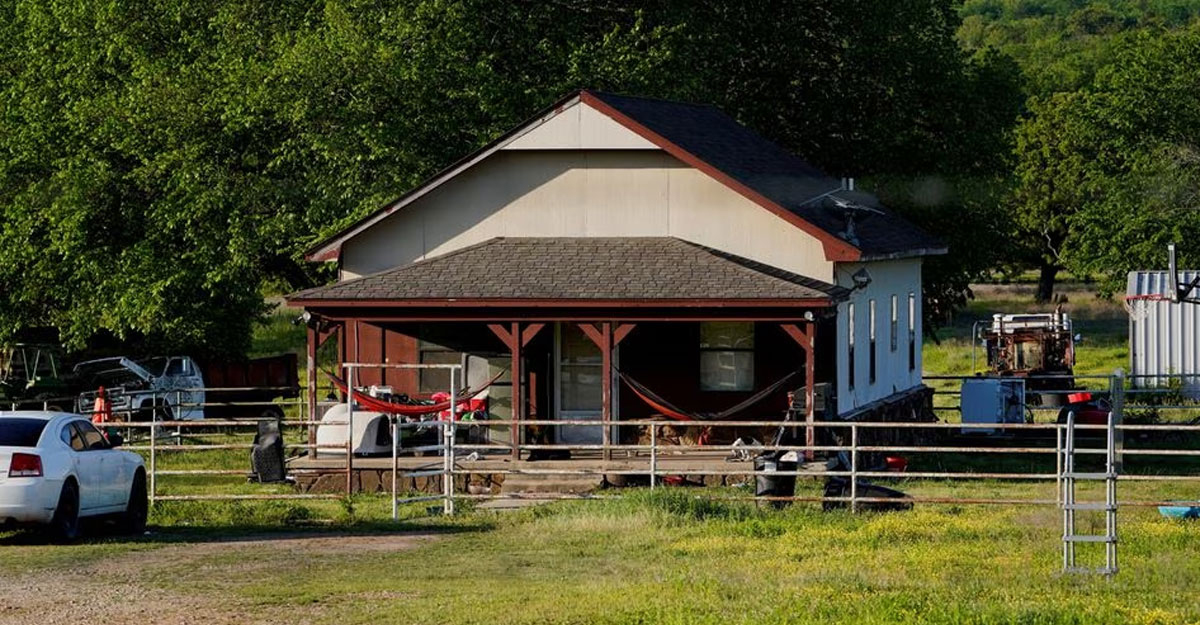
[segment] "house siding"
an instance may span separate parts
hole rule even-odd
[[[617,149],[613,150],[503,150],[459,175],[453,183],[437,188],[344,244],[341,258],[343,279],[361,276],[452,251],[496,237],[674,236],[831,283],[834,265],[826,260],[821,242],[711,178],[660,150]]]
[[[849,299],[837,306],[837,337],[836,341],[838,377],[837,390],[839,414],[845,414],[867,404],[921,384],[922,359],[921,352],[922,323],[921,288],[921,262],[919,258],[900,260],[837,264],[835,283],[850,289],[854,287],[852,275],[861,268],[866,268],[872,279],[866,288],[853,291]],[[875,382],[870,382],[870,302],[873,298],[876,303],[876,346],[877,354]],[[911,292],[915,298],[913,323],[916,339],[913,368],[909,369],[908,336],[909,320],[908,297]],[[854,326],[855,342],[854,371],[850,371],[848,309],[850,304],[854,305]],[[894,294],[897,300],[896,351],[891,350],[891,298]]]

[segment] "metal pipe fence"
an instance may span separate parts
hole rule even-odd
[[[657,419],[600,423],[591,419],[460,420],[456,386],[462,373],[460,365],[390,365],[346,363],[351,387],[358,367],[445,368],[451,372],[449,417],[410,422],[390,417],[391,453],[388,489],[394,519],[403,504],[440,501],[443,514],[454,514],[456,500],[606,498],[607,494],[468,492],[461,484],[477,476],[628,477],[656,490],[678,478],[720,477],[725,484],[784,478],[818,481],[845,480],[845,489],[834,494],[769,495],[695,491],[697,495],[725,500],[770,502],[793,501],[843,505],[855,511],[871,504],[947,504],[1062,505],[1066,424],[1054,422],[1001,423],[820,421],[813,423],[772,419],[685,422]],[[150,501],[318,500],[347,498],[355,489],[354,476],[362,461],[354,451],[353,419],[364,410],[348,400],[346,420],[323,420],[307,413],[305,396],[270,402],[221,402],[225,406],[276,406],[287,416],[278,422],[286,454],[293,458],[344,458],[345,486],[341,493],[263,492],[188,492],[162,487],[162,479],[216,480],[248,475],[250,471],[227,466],[177,465],[176,453],[250,451],[255,445],[247,439],[263,418],[127,421],[104,424],[135,434],[126,448],[146,454]],[[1117,458],[1141,460],[1140,470],[1121,470],[1118,482],[1200,482],[1200,437],[1200,422],[1169,422],[1173,413],[1188,419],[1198,406],[1154,401],[1173,392],[1162,388],[1129,389],[1122,376],[1073,376],[1106,381],[1116,416]],[[513,444],[491,442],[491,437],[460,440],[463,428],[550,428],[563,426],[612,427],[618,435],[608,443],[572,444],[518,440],[516,452],[557,452],[573,456],[570,461],[509,462]],[[870,497],[870,482],[919,486],[921,482],[972,480],[1024,483],[1055,482],[1055,497],[967,496]],[[824,433],[815,444],[711,444],[666,440],[664,430],[699,427],[721,432],[770,428],[813,428]],[[757,471],[749,461],[755,455],[795,452],[799,468]],[[1088,448],[1088,433],[1105,431],[1105,424],[1076,424],[1079,441],[1076,451],[1082,459],[1106,454],[1098,439]],[[346,444],[315,444],[316,427],[340,425],[347,429]],[[1144,498],[1117,500],[1119,506],[1200,505],[1193,501]],[[426,428],[436,432],[435,442],[404,446],[405,432]],[[911,471],[895,472],[880,465],[881,457],[910,456]],[[1153,407],[1164,422],[1128,423],[1121,418]],[[416,477],[435,481],[437,492],[405,492]],[[802,462],[808,452],[845,460],[836,466]],[[289,465],[288,473],[294,476],[329,473],[329,469]],[[999,460],[1008,457],[1020,459],[1026,465],[1016,468]],[[967,377],[928,376],[945,382]],[[432,454],[417,460],[406,456],[418,453]],[[728,463],[719,454],[739,455]],[[632,436],[619,436],[630,428],[637,429]]]

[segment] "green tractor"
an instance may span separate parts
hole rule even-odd
[[[0,409],[46,409],[60,411],[73,411],[75,407],[73,390],[68,378],[69,372],[62,368],[62,351],[55,346],[31,344],[14,344],[0,347]]]

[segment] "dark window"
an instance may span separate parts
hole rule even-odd
[[[461,364],[461,355],[457,352],[443,346],[422,340],[419,344],[419,364]],[[419,369],[419,394],[430,394],[440,392],[450,392],[450,370],[446,368]],[[457,380],[456,386],[462,388],[462,380]]]
[[[872,299],[869,302],[869,383],[873,385],[876,381],[877,359],[877,347],[876,300]]]
[[[36,447],[47,422],[43,419],[38,419],[14,417],[12,418],[0,418],[0,446],[31,447]]]
[[[171,359],[169,362],[165,371],[165,375],[170,376],[181,376],[186,374],[183,359]]]
[[[706,391],[745,391],[754,389],[754,324],[745,322],[700,322],[700,389]]]
[[[856,332],[855,325],[855,308],[853,303],[847,303],[847,310],[848,342],[848,387],[852,390],[855,386],[856,371],[855,364],[855,359],[856,345],[855,336]]]
[[[908,338],[909,342],[908,351],[908,365],[910,372],[915,370],[915,358],[916,352],[915,348],[916,336],[915,328],[916,302],[914,293],[909,293],[908,298]]]
[[[108,449],[109,445],[101,433],[89,422],[80,420],[76,420],[74,424],[82,437],[84,449],[89,450],[99,450]]]
[[[892,295],[890,299],[891,308],[890,309],[891,314],[890,323],[890,351],[895,352],[898,347],[898,304],[896,295]]]

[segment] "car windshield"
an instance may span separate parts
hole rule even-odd
[[[47,421],[42,419],[7,417],[0,417],[0,446],[32,447],[36,446]]]
[[[168,359],[164,357],[149,357],[151,358],[139,359],[134,361],[151,374],[155,376],[159,376],[163,375]]]

